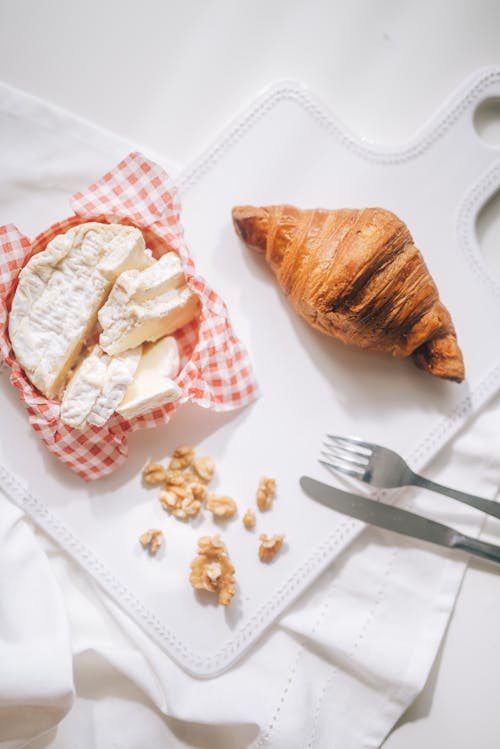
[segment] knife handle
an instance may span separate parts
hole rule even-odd
[[[499,563],[500,561],[500,546],[496,545],[480,540],[461,534],[457,534],[456,540],[453,544],[454,548],[460,549],[474,555]]]
[[[413,474],[412,479],[412,484],[421,487],[443,494],[484,512],[495,517],[500,518],[500,503],[463,492],[444,486],[423,477],[417,474]]]

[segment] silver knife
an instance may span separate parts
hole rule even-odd
[[[500,563],[500,547],[465,535],[452,528],[409,511],[362,496],[349,493],[306,476],[302,476],[299,481],[303,489],[309,496],[339,512],[373,525],[401,534],[453,549],[458,549],[488,560]]]

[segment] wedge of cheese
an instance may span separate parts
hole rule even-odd
[[[176,338],[168,336],[154,343],[144,344],[140,361],[133,379],[127,390],[123,399],[116,410],[125,418],[129,419],[178,399],[183,392],[172,379],[177,373],[179,368],[179,353]]]
[[[105,301],[116,278],[127,269],[145,269],[154,262],[150,252],[146,249],[142,234],[137,228],[115,224],[103,224],[94,222],[79,225],[51,240],[44,251],[34,255],[20,272],[18,284],[12,303],[9,319],[9,336],[17,360],[32,383],[47,397],[55,399],[59,396],[68,374],[80,354],[84,341],[96,323],[98,310]]]
[[[122,273],[114,284],[106,303],[99,312],[98,317],[102,330],[99,341],[103,350],[110,354],[117,354],[146,342],[153,342],[172,333],[183,326],[200,313],[200,302],[198,296],[190,290],[186,283],[179,259],[175,253],[171,252],[164,255],[154,264],[142,271],[133,270]]]
[[[141,348],[130,350],[117,357],[109,356],[96,344],[86,354],[76,368],[64,392],[61,404],[61,421],[71,427],[84,428],[88,425],[103,426],[115,411],[133,379],[141,358]]]

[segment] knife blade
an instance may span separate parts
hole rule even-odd
[[[444,547],[461,550],[500,564],[500,547],[468,536],[450,527],[412,512],[365,497],[347,492],[307,476],[301,476],[300,483],[306,494],[317,501],[341,513],[378,527]]]

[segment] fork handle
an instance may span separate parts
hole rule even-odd
[[[416,485],[447,496],[484,512],[495,517],[500,518],[500,503],[463,492],[444,486],[423,477],[417,474],[413,474],[411,484]]]

